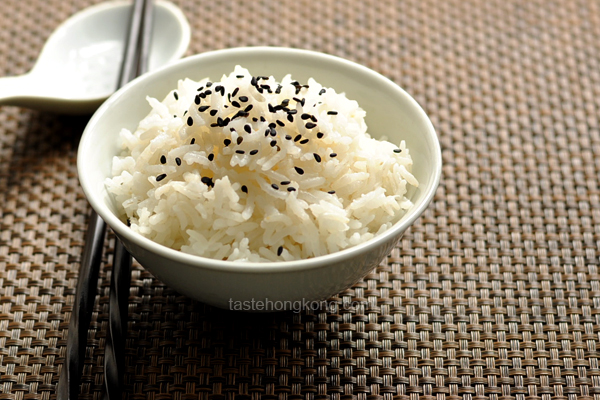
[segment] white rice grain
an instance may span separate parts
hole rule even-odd
[[[310,258],[341,250],[368,240],[392,226],[412,205],[407,193],[409,186],[419,186],[412,172],[412,159],[404,141],[397,145],[371,138],[367,132],[365,113],[355,101],[310,79],[305,86],[287,75],[278,83],[274,77],[253,77],[248,70],[239,67],[218,82],[184,80],[162,101],[148,97],[151,110],[134,131],[121,130],[122,152],[113,161],[112,178],[106,180],[106,185],[133,230],[157,242],[184,252],[217,259],[261,262]]]

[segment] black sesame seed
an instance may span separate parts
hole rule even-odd
[[[240,78],[238,79],[244,78],[244,75],[236,75],[236,78]]]
[[[224,139],[224,142],[223,142],[225,146],[229,146],[231,144],[231,140],[229,139]]]
[[[296,190],[296,188],[292,187],[288,187],[287,190],[289,192],[297,191]]]
[[[195,138],[192,138],[190,142],[191,145],[195,144]]]
[[[198,88],[197,91],[199,92],[203,90],[204,88],[204,86],[202,86]]]
[[[178,100],[179,98],[178,94],[175,90],[173,93],[175,99]]]
[[[317,126],[316,125],[316,124],[312,122],[308,122],[305,126],[307,129],[311,129]]]
[[[190,115],[187,120],[187,124],[188,126],[192,126],[193,124],[193,119]]]
[[[331,190],[326,193],[330,194],[335,194],[335,190]]]
[[[258,122],[258,118],[254,117],[252,119],[253,122]]]
[[[317,138],[323,138],[324,134],[322,132],[318,132],[317,134]]]
[[[253,105],[251,104],[250,104],[243,110],[246,112],[248,112],[253,109]]]
[[[247,133],[251,133],[251,126],[249,124],[245,124],[247,125],[244,125],[244,129]]]
[[[289,106],[288,105],[290,101],[290,99],[284,99],[281,103],[281,105],[285,106]]]
[[[158,182],[161,181],[166,178],[167,175],[164,173],[162,174],[161,174],[156,177],[156,181]]]
[[[254,155],[258,153],[258,149],[254,149],[253,151],[252,149],[249,153],[250,155]]]
[[[244,185],[242,185],[241,188],[242,192],[247,193],[248,193],[248,190],[246,186]]]
[[[272,122],[268,125],[269,129],[270,127],[271,129],[276,127],[277,125],[276,123]]]
[[[276,184],[275,183],[271,184],[271,187],[276,190],[280,189],[278,188],[280,187]]]
[[[262,122],[266,122],[266,118],[265,120],[264,116],[260,116],[261,123]]]
[[[283,127],[284,125],[285,127],[285,123],[279,120],[276,120],[276,122],[278,125]]]
[[[274,137],[278,134],[277,133],[275,129],[273,128],[271,128],[270,131],[270,135]]]
[[[183,114],[184,117],[187,113],[188,111],[189,110],[185,110]]]
[[[212,153],[208,155],[208,159],[209,161],[213,161],[214,159],[214,154]]]
[[[210,95],[212,94],[212,90],[206,90],[204,93],[206,97],[206,95]]]
[[[200,104],[201,100],[199,95],[196,95],[194,99],[195,104],[198,105]]]
[[[268,103],[268,108],[269,112],[273,113],[277,112],[276,111],[273,105],[269,104]]]
[[[276,94],[280,94],[282,89],[282,85],[279,84],[275,91]]]
[[[326,89],[324,88],[319,91],[319,95],[321,95],[325,93],[326,93]]]
[[[215,116],[218,112],[218,110],[214,109],[209,112],[209,113],[211,116]]]
[[[230,103],[234,106],[238,108],[242,107],[241,106],[240,103],[234,100]]]
[[[306,113],[304,113],[301,115],[301,119],[304,120],[310,119],[311,115]]]
[[[316,117],[313,115],[312,115],[310,119],[314,122],[316,123],[317,121]]]
[[[251,84],[252,86],[256,86],[257,84],[257,77],[254,77],[254,75],[251,79]]]
[[[239,154],[245,154],[245,151],[243,150],[236,150],[236,153]]]
[[[291,109],[293,110],[287,110],[287,113],[290,114],[297,114],[297,110],[295,109]]]
[[[299,133],[298,135],[294,137],[294,142],[298,142],[302,137]]]
[[[242,110],[239,110],[232,118],[232,120],[239,117],[244,117],[246,113]]]
[[[330,115],[336,115],[339,113],[336,111],[328,111],[327,114]]]
[[[331,152],[330,157],[335,158],[337,155],[337,153],[332,153]]]
[[[175,161],[178,166],[180,166],[182,162],[180,158],[178,157],[174,159],[176,160]]]
[[[224,127],[225,127],[229,124],[230,120],[230,118],[228,117],[224,119],[222,125]]]
[[[241,102],[246,102],[248,101],[248,97],[246,96],[240,96],[239,99]]]
[[[223,119],[221,117],[217,117],[217,125],[219,126],[223,126]]]
[[[167,161],[165,156],[163,154],[160,158],[160,160],[161,164],[165,164]]]
[[[292,136],[290,135],[286,135],[285,138],[287,140],[291,140],[292,138]]]
[[[287,118],[289,122],[293,122],[294,120],[294,118],[292,114],[287,114]]]
[[[275,147],[277,145],[277,141],[276,140],[272,140],[270,143],[270,144],[271,147]]]
[[[268,128],[267,128],[264,133],[264,136],[267,137],[268,137],[270,133],[270,129]]]
[[[198,109],[199,112],[203,112],[210,108],[209,106],[205,105],[204,106],[200,106]]]
[[[294,167],[295,171],[299,174],[302,175],[304,174],[304,170],[302,168],[298,167]]]
[[[238,87],[237,86],[231,94],[232,97],[235,97],[239,91],[240,88]]]
[[[210,187],[214,186],[214,184],[212,180],[212,178],[208,177],[202,177],[201,180],[203,183]]]
[[[206,84],[206,86],[207,88],[212,86],[214,84],[212,82],[208,81]]]
[[[216,87],[214,88],[216,92],[220,92],[220,91],[225,88],[221,85],[216,85],[218,86],[214,86]]]
[[[305,144],[309,142],[309,139],[307,138],[304,139],[299,142],[301,144]]]
[[[211,123],[210,126],[212,127],[216,127],[220,126],[220,124],[216,122],[215,123]]]
[[[241,136],[236,139],[236,143],[239,145],[243,142],[243,138]]]
[[[321,158],[319,154],[315,153],[313,153],[313,155],[316,161],[320,163],[322,159]]]
[[[284,186],[287,185],[288,185],[292,182],[288,181],[283,181],[279,183]]]
[[[400,149],[394,149],[393,152],[396,153],[401,153],[402,150]]]
[[[279,246],[277,250],[277,256],[281,256],[281,255],[283,251],[283,247],[281,246]]]

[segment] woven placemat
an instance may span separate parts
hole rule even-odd
[[[193,36],[189,54],[233,46],[274,45],[312,49],[348,58],[381,72],[401,85],[423,105],[437,128],[442,146],[444,164],[442,181],[433,203],[382,264],[357,284],[332,299],[331,309],[257,315],[216,309],[182,297],[135,264],[130,298],[125,397],[129,399],[285,399],[330,400],[471,399],[600,399],[600,259],[600,133],[600,3],[593,1],[448,0],[278,1],[176,0],[192,24]],[[0,399],[53,399],[65,354],[66,338],[89,209],[77,179],[75,161],[77,142],[88,117],[75,118],[5,106],[0,107]],[[22,74],[31,68],[48,34],[66,17],[97,0],[3,0],[0,15],[0,76]],[[89,337],[81,399],[100,399],[113,235],[108,236]]]

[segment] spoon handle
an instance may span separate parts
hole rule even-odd
[[[24,98],[30,95],[33,90],[30,75],[26,74],[24,75],[5,77],[0,78],[0,105],[10,105],[21,106],[26,104],[22,102]]]

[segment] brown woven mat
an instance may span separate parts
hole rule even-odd
[[[600,3],[593,1],[450,0],[276,1],[176,0],[191,21],[193,36],[189,54],[227,47],[265,44],[313,49],[345,57],[377,70],[403,86],[423,105],[437,128],[443,148],[443,178],[434,202],[383,264],[350,289],[333,298],[339,305],[328,311],[251,315],[215,309],[178,295],[136,264],[132,279],[127,344],[126,398],[133,399],[372,399],[600,399],[600,248],[600,130]],[[65,343],[89,208],[77,181],[75,162],[77,142],[87,120],[5,106],[0,108],[0,399],[53,399],[65,352]],[[47,36],[64,18],[97,0],[2,0],[0,15],[0,76],[21,74],[31,68]],[[100,398],[112,240],[109,236],[89,338],[81,399]],[[350,310],[344,303],[369,301],[369,305]]]

